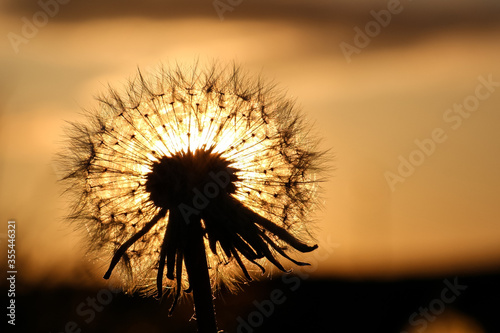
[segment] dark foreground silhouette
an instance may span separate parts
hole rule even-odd
[[[413,328],[415,332],[424,332],[427,325],[451,315],[469,318],[478,323],[486,333],[500,331],[498,316],[500,308],[500,271],[488,274],[466,275],[453,275],[429,278],[392,280],[347,280],[341,279],[317,280],[304,276],[295,275],[277,276],[269,281],[253,282],[237,295],[223,293],[216,299],[219,327],[226,332],[248,333],[273,332],[400,332]],[[182,301],[175,315],[171,317],[167,315],[170,304],[167,300],[160,303],[153,298],[132,297],[104,289],[93,289],[79,290],[67,288],[48,289],[32,288],[21,288],[16,296],[16,331],[45,332],[104,332],[108,333],[157,332],[196,332],[195,321],[188,321],[194,312],[190,302]]]

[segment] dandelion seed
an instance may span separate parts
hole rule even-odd
[[[183,293],[192,291],[200,333],[216,331],[211,292],[224,285],[234,289],[241,281],[250,280],[254,269],[264,272],[266,260],[285,272],[280,256],[297,265],[307,265],[291,257],[293,252],[310,252],[318,247],[306,243],[311,239],[307,228],[308,214],[314,206],[322,153],[318,151],[293,103],[261,80],[249,79],[236,68],[222,69],[215,65],[206,69],[194,68],[187,73],[178,67],[145,78],[140,72],[121,94],[112,89],[104,96],[99,98],[99,109],[88,114],[88,124],[71,124],[68,145],[61,158],[68,189],[78,195],[70,218],[88,230],[91,252],[109,259],[109,267],[104,276],[108,278],[116,271],[123,276],[128,291],[160,296],[166,292],[174,294],[172,310]]]

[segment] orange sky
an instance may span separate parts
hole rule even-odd
[[[355,26],[362,27],[371,20],[370,11],[385,9],[386,1],[366,2],[358,8],[339,1],[337,7],[316,2],[306,6],[294,1],[284,13],[277,4],[243,3],[220,20],[213,7],[199,9],[193,13],[179,5],[161,16],[150,2],[137,13],[126,5],[115,13],[105,6],[82,11],[81,4],[68,3],[16,52],[7,38],[2,38],[0,54],[0,221],[13,218],[18,221],[18,252],[32,282],[48,277],[61,281],[82,273],[82,254],[77,235],[63,223],[64,200],[60,195],[51,161],[61,139],[64,121],[77,119],[79,110],[95,105],[92,97],[105,90],[107,83],[120,88],[139,66],[145,72],[163,62],[189,62],[198,58],[202,61],[236,61],[249,71],[259,73],[281,84],[296,100],[323,139],[323,145],[335,154],[335,168],[324,188],[325,208],[316,215],[320,253],[314,258],[318,275],[380,275],[423,274],[498,266],[500,258],[500,177],[498,171],[500,167],[500,86],[478,88],[481,77],[500,83],[500,26],[490,16],[499,13],[497,5],[463,0],[450,12],[429,2],[415,3],[403,2],[403,11],[393,16],[391,22],[348,62],[338,44],[344,42],[354,45]],[[391,187],[386,178],[388,172],[397,173],[401,158],[419,157],[415,140],[428,140],[437,127],[445,137],[407,178]],[[0,30],[5,37],[10,32],[21,34],[22,17],[32,18],[41,8],[8,4],[0,16]],[[458,114],[447,110],[474,98],[477,89],[488,96],[478,102],[477,108],[455,128]],[[327,252],[329,242],[334,250]]]

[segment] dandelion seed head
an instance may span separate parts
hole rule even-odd
[[[295,252],[307,252],[316,248],[305,243],[312,239],[307,227],[311,211],[317,204],[316,196],[321,169],[321,153],[307,126],[291,100],[263,80],[247,78],[237,67],[227,68],[215,65],[204,68],[197,67],[187,70],[178,67],[162,69],[146,77],[139,73],[122,92],[112,89],[98,99],[98,107],[87,115],[87,123],[73,123],[68,132],[68,143],[61,157],[65,181],[76,199],[70,218],[87,230],[89,237],[89,250],[95,256],[107,262],[124,248],[116,268],[124,280],[126,290],[148,295],[163,291],[179,292],[189,287],[182,261],[184,224],[174,225],[172,216],[176,212],[198,215],[202,225],[212,286],[215,290],[223,284],[231,289],[264,267],[267,260],[282,270],[280,256],[302,265],[287,254]],[[167,278],[163,280],[163,268]]]

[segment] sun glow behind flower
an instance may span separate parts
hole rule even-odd
[[[178,68],[169,72],[163,69],[156,76],[146,79],[140,73],[121,94],[114,90],[99,98],[100,109],[89,113],[90,125],[74,124],[69,133],[69,148],[62,158],[70,188],[78,197],[71,218],[85,226],[90,236],[89,248],[111,265],[105,277],[109,277],[115,264],[126,279],[128,291],[139,291],[146,294],[174,290],[177,296],[189,286],[182,263],[184,250],[180,240],[183,228],[172,221],[183,204],[200,215],[212,289],[218,289],[222,283],[233,290],[242,279],[249,278],[253,270],[263,271],[267,259],[280,269],[285,269],[275,257],[282,256],[299,265],[303,265],[286,254],[289,250],[307,252],[317,247],[302,243],[311,236],[306,227],[307,215],[315,204],[317,178],[322,154],[314,150],[315,142],[310,138],[303,122],[290,101],[260,80],[249,80],[236,69],[221,69],[215,66],[205,70],[191,69],[188,76]],[[223,173],[232,181],[216,190],[223,192],[202,208],[196,206],[197,195],[211,185],[209,174]],[[163,267],[166,261],[167,279],[163,279]]]

